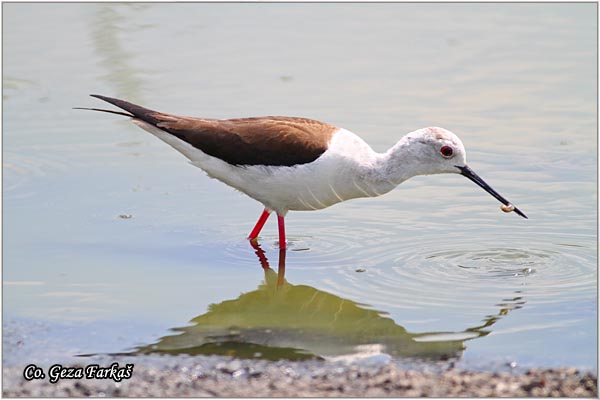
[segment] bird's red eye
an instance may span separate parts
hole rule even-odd
[[[449,157],[453,155],[453,151],[452,147],[448,146],[442,146],[440,150],[441,154],[445,157]]]

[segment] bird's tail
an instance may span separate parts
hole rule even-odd
[[[158,112],[126,101],[101,95],[91,94],[90,96],[103,100],[116,106],[126,111],[127,112],[116,111],[97,108],[75,107],[74,109],[90,110],[111,113],[126,116],[132,118],[137,118],[152,124],[158,122],[153,116],[153,114],[158,114]]]

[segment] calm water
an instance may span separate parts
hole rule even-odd
[[[5,364],[53,363],[60,357],[99,353],[225,354],[276,359],[377,357],[382,358],[459,359],[467,365],[513,361],[521,365],[597,368],[597,253],[596,4],[4,4],[3,149],[3,309]],[[262,209],[258,203],[209,178],[166,145],[117,116],[73,110],[72,106],[104,107],[88,93],[116,96],[171,113],[222,118],[258,115],[298,115],[327,121],[358,133],[378,151],[384,151],[404,134],[423,126],[441,125],[462,136],[472,168],[529,216],[529,221],[500,211],[498,202],[460,175],[415,177],[381,198],[354,200],[316,213],[290,213],[287,219],[290,250],[279,255],[274,218],[266,226],[258,250],[244,240]]]

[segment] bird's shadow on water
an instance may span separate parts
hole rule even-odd
[[[264,279],[255,290],[244,293],[237,298],[209,305],[207,311],[193,318],[188,326],[171,328],[172,333],[162,337],[154,343],[140,346],[130,351],[112,354],[122,356],[156,354],[183,355],[224,355],[242,358],[277,360],[327,359],[331,360],[375,358],[413,358],[433,361],[459,359],[466,348],[465,341],[485,336],[491,332],[489,328],[511,311],[522,307],[525,302],[521,296],[502,300],[498,314],[484,317],[482,324],[455,332],[409,332],[381,311],[370,309],[366,305],[305,285],[293,285],[285,279],[286,259],[286,250],[279,250],[277,272],[273,269],[263,250],[256,241],[252,245],[264,274]]]

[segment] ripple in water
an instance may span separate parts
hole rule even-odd
[[[323,280],[320,289],[329,290],[341,296],[376,306],[390,306],[404,308],[416,308],[425,306],[454,307],[467,307],[475,304],[488,305],[522,292],[530,302],[549,303],[594,298],[596,289],[595,244],[588,238],[575,238],[577,244],[561,243],[553,236],[536,233],[527,234],[522,237],[511,236],[511,246],[502,246],[500,242],[483,238],[476,241],[445,237],[443,242],[431,237],[408,238],[382,234],[380,230],[361,230],[360,241],[349,241],[347,231],[330,229],[320,238],[306,237],[301,247],[310,249],[293,260],[292,269],[333,269]],[[520,247],[513,243],[524,243]]]
[[[529,249],[507,248],[490,248],[490,249],[470,251],[453,250],[434,253],[426,257],[424,261],[428,260],[451,270],[450,272],[455,274],[454,267],[471,270],[470,274],[477,274],[479,278],[483,279],[490,278],[527,276],[536,272],[535,266],[552,257],[551,253],[556,253],[551,251],[546,252]]]
[[[567,238],[553,233],[524,232],[519,236],[511,233],[510,240],[490,239],[484,232],[475,240],[462,233],[456,237],[450,236],[438,226],[420,226],[412,231],[405,225],[400,232],[386,221],[363,222],[358,233],[346,222],[328,220],[326,225],[315,224],[313,235],[297,235],[290,231],[286,267],[288,271],[301,270],[315,272],[307,283],[319,289],[384,310],[391,308],[416,309],[434,307],[459,309],[471,312],[487,311],[491,305],[508,302],[514,297],[525,296],[528,302],[549,303],[594,299],[596,290],[595,242],[593,237],[571,235]],[[248,255],[248,242],[242,241],[228,246],[226,251],[234,261],[251,266],[257,263],[256,258]],[[261,246],[272,267],[278,265],[277,236],[267,231],[260,238]],[[294,283],[294,272],[285,275]]]
[[[359,243],[350,242],[339,236],[333,236],[327,239],[306,235],[291,235],[287,237],[288,242],[287,253],[288,267],[296,269],[304,269],[319,270],[336,269],[342,266],[349,266],[355,263],[355,255],[360,249]],[[256,258],[249,256],[249,249],[252,249],[247,240],[234,240],[223,243],[224,248],[227,258],[244,265],[256,264]],[[271,264],[277,265],[279,244],[277,235],[266,234],[258,236],[260,247],[265,253]],[[298,261],[291,262],[290,258]]]

